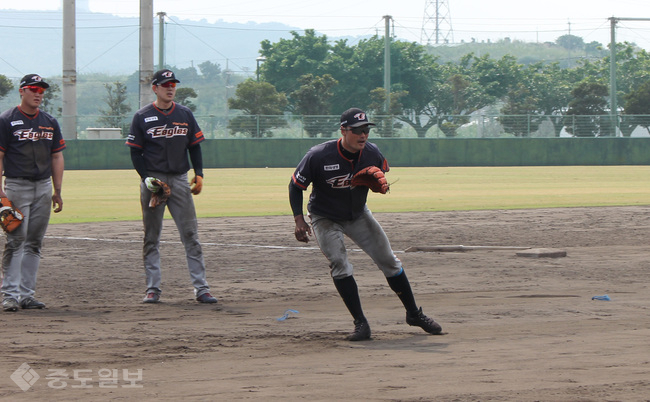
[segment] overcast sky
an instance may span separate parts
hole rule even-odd
[[[582,37],[586,42],[597,41],[606,45],[610,39],[610,17],[625,18],[650,18],[650,0],[602,0],[588,1],[566,0],[549,0],[534,3],[523,0],[437,0],[442,6],[439,15],[443,17],[439,40],[448,38],[454,42],[469,41],[496,41],[505,37],[534,42],[553,41],[559,36],[570,33]],[[385,15],[391,15],[397,38],[408,41],[421,41],[425,7],[428,3],[435,4],[435,0],[240,0],[154,0],[154,13],[162,11],[173,17],[198,20],[238,22],[281,22],[300,29],[312,28],[331,37],[383,33]],[[78,7],[87,6],[91,12],[102,12],[124,16],[137,17],[139,12],[139,0],[77,0]],[[616,40],[633,42],[650,50],[650,21],[619,21]],[[0,0],[0,9],[18,9],[55,10],[61,8],[62,0]],[[435,38],[433,24],[427,30],[429,38]],[[432,5],[428,10],[428,15],[435,16],[435,11]]]

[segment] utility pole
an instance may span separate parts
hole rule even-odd
[[[152,102],[154,98],[151,88],[151,82],[153,75],[153,19],[153,0],[140,0],[140,16],[139,57],[139,92],[140,108]]]
[[[573,67],[572,48],[572,44],[568,47],[568,65],[569,67]],[[569,19],[568,24],[568,32],[569,40],[571,40],[571,42],[569,43],[573,43],[573,41],[571,37],[571,23]]]
[[[449,43],[453,43],[453,32],[449,7],[447,3],[451,0],[425,0],[424,14],[421,33],[421,43],[428,45],[432,44],[432,38],[434,44]]]
[[[62,133],[64,139],[77,139],[77,112],[76,89],[77,76],[76,71],[76,7],[75,0],[63,0],[63,47],[62,51],[63,55],[62,106]]]
[[[617,110],[618,107],[617,102],[617,97],[616,93],[617,89],[616,76],[616,25],[619,20],[611,16],[610,21],[610,115],[612,119],[612,123],[615,128],[617,126],[616,122]]]
[[[386,97],[384,108],[384,112],[387,116],[390,112],[390,104],[391,82],[390,78],[391,68],[391,64],[390,57],[391,59],[390,48],[391,41],[390,32],[390,23],[392,16],[387,15],[383,17],[385,20],[385,38],[384,67],[384,86]]]
[[[616,24],[620,21],[650,21],[650,18],[622,18],[610,17],[610,40],[610,115],[612,119],[612,123],[614,128],[618,127],[618,121],[617,117],[618,113],[617,94],[616,71]],[[614,131],[614,135],[616,135],[616,131]]]
[[[158,70],[164,69],[164,51],[165,47],[164,26],[164,21],[166,14],[165,12],[159,12],[157,13],[159,20],[159,45],[158,54],[159,58],[158,65]]]

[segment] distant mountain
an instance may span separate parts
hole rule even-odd
[[[208,60],[243,76],[254,76],[261,41],[266,39],[274,43],[283,38],[292,38],[291,31],[303,32],[302,29],[279,23],[238,23],[183,20],[171,15],[165,18],[165,64],[179,68],[195,66]],[[0,10],[0,73],[16,81],[25,74],[38,73],[46,77],[60,77],[62,73],[62,11],[26,11]],[[130,75],[138,71],[139,55],[139,18],[127,18],[101,13],[90,13],[84,0],[77,0],[77,11],[76,15],[77,69],[78,74]],[[579,58],[600,58],[607,54],[606,47],[596,42],[585,44],[579,49],[569,50],[555,43],[528,43],[506,40],[490,43],[464,43],[446,46],[431,46],[428,50],[442,63],[449,61],[456,62],[469,53],[499,58],[506,54],[514,54],[520,63],[528,64],[540,61],[560,61],[563,67],[573,66]],[[154,16],[154,69],[158,66],[159,19]],[[357,43],[360,37],[327,37],[332,42],[341,39],[348,39],[348,43]]]
[[[291,37],[290,31],[301,29],[278,23],[248,24],[183,20],[170,15],[165,21],[165,64],[181,68],[193,66],[207,60],[238,72],[254,74],[261,40],[267,39],[272,42]],[[46,77],[62,75],[62,11],[45,11],[41,12],[27,11],[0,10],[0,37],[2,41],[0,48],[0,73],[15,79],[29,73],[36,72]],[[139,18],[125,18],[107,14],[82,11],[78,8],[76,17],[77,67],[78,74],[94,73],[117,74],[130,74],[138,70],[139,56]],[[154,69],[158,64],[158,45],[159,25],[156,17],[154,23]]]

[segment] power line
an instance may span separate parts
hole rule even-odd
[[[229,58],[213,47],[208,43],[205,41],[200,37],[196,35],[186,28],[172,17],[167,16],[168,19],[176,25],[183,29],[184,31],[198,40],[206,46],[214,51],[226,59],[230,60]],[[237,64],[233,63],[234,64],[240,69],[243,69],[243,67]]]
[[[80,68],[79,70],[83,70],[84,69],[101,57],[120,44],[125,41],[134,34],[138,32],[138,28],[136,30],[131,32],[119,41],[114,44],[114,45],[107,49],[103,52]]]

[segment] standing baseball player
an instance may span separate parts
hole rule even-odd
[[[441,326],[422,312],[422,307],[418,308],[401,262],[393,253],[387,236],[366,205],[368,187],[352,186],[351,181],[354,174],[367,167],[375,166],[385,173],[389,170],[388,163],[377,147],[368,141],[370,127],[376,125],[368,120],[365,112],[357,108],[350,108],[341,115],[341,138],[316,145],[309,150],[296,168],[289,186],[289,198],[295,221],[295,236],[298,241],[308,242],[312,229],[321,250],[328,260],[334,284],[354,320],[355,330],[347,339],[351,341],[363,341],[371,338],[371,330],[362,309],[357,285],[353,275],[353,268],[348,259],[344,241],[345,234],[370,256],[385,276],[391,289],[398,295],[406,310],[406,322],[412,326],[417,326],[431,334],[441,334]],[[311,183],[312,189],[308,205],[311,227],[306,222],[303,213],[303,192]]]
[[[190,109],[173,101],[176,94],[176,86],[179,82],[171,70],[163,69],[153,74],[152,89],[156,96],[156,100],[135,113],[126,143],[130,148],[132,161],[135,169],[141,177],[140,192],[144,230],[143,254],[147,289],[143,303],[156,303],[160,301],[161,287],[161,261],[159,248],[165,208],[167,206],[179,232],[181,240],[185,248],[186,258],[196,300],[201,303],[217,303],[217,299],[211,295],[206,278],[206,273],[202,249],[198,236],[198,226],[192,194],[197,195],[201,192],[203,181],[203,167],[200,143],[205,139],[197,122]],[[149,206],[153,194],[161,191],[161,181],[171,192],[165,202],[156,206]],[[187,174],[190,168],[188,153],[195,173],[190,186]]]
[[[3,276],[2,287],[4,311],[16,311],[20,308],[25,309],[42,309],[46,305],[34,298],[42,244],[48,225],[51,212],[50,203],[56,214],[62,210],[63,204],[61,193],[64,168],[64,160],[62,152],[65,146],[60,127],[56,119],[39,109],[45,90],[50,87],[38,74],[28,74],[22,78],[19,87],[21,104],[6,111],[0,115],[0,169],[5,177],[3,186],[0,177],[0,196],[8,198],[23,215],[22,224],[12,232],[8,232],[2,262]]]

